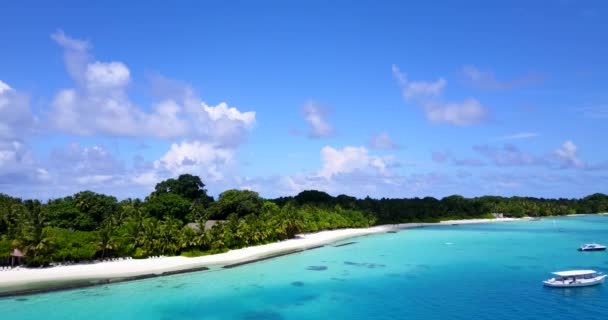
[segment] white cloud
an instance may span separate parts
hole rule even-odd
[[[35,184],[47,178],[47,171],[36,162],[28,146],[16,140],[10,141],[6,141],[0,140],[0,189],[10,186],[22,184]]]
[[[132,179],[133,182],[146,185],[150,184],[154,184],[164,179],[186,173],[198,175],[205,181],[221,181],[232,177],[226,177],[225,173],[233,170],[236,164],[235,153],[234,149],[219,147],[215,145],[198,141],[182,141],[184,142],[172,144],[169,150],[159,159],[153,162],[152,168],[136,174]]]
[[[351,173],[355,171],[373,171],[383,173],[386,171],[387,165],[384,159],[376,156],[370,156],[366,148],[364,147],[345,147],[341,150],[326,146],[321,151],[322,169],[320,170],[319,175],[327,179],[329,179],[338,174]]]
[[[463,72],[468,81],[476,87],[487,89],[508,89],[526,85],[541,81],[544,79],[541,75],[534,73],[530,73],[524,76],[512,80],[504,81],[498,80],[492,72],[484,71],[480,70],[474,66],[469,65],[463,67]]]
[[[10,89],[11,90],[13,89],[7,84],[1,80],[0,81],[0,94],[1,94],[6,91],[7,93]]]
[[[369,147],[374,149],[387,150],[398,149],[399,147],[390,137],[387,132],[383,132],[381,133],[376,135],[372,137],[370,142],[369,143]]]
[[[305,121],[309,124],[310,128],[309,136],[315,138],[319,138],[332,136],[334,133],[333,127],[329,124],[325,118],[327,111],[313,101],[309,101],[304,105],[303,109],[304,117]]]
[[[521,150],[515,146],[510,144],[506,144],[501,148],[496,148],[485,145],[475,146],[473,148],[474,150],[491,160],[496,166],[523,166],[547,164],[547,162],[543,159]]]
[[[113,62],[105,63],[96,61],[98,62],[88,63],[86,71],[86,82],[89,87],[88,89],[92,91],[110,89],[116,88],[120,89],[126,86],[130,81],[130,71],[122,62]]]
[[[28,149],[27,150],[23,144],[16,141],[14,141],[7,143],[0,143],[0,168],[5,168],[9,170],[11,165],[19,162],[28,163],[32,162],[31,154]]]
[[[32,130],[36,120],[30,110],[28,97],[25,95],[12,88],[6,83],[0,80],[0,141],[16,140],[21,141],[23,137],[29,134]]]
[[[465,126],[475,124],[480,122],[487,116],[487,111],[476,99],[470,98],[462,102],[458,103],[436,103],[432,102],[428,103],[424,103],[424,108],[428,120],[435,123],[447,123],[459,126]]]
[[[487,116],[487,109],[477,100],[473,98],[468,98],[461,102],[446,102],[441,100],[441,96],[447,83],[446,79],[440,78],[433,82],[414,82],[407,79],[406,75],[402,73],[396,65],[392,65],[392,70],[401,87],[405,100],[411,100],[424,111],[428,120],[434,123],[446,123],[459,126],[464,126],[476,124],[485,120]]]
[[[126,169],[122,161],[118,160],[106,147],[100,145],[86,146],[84,147],[77,143],[70,143],[65,147],[56,149],[51,152],[50,159],[50,166],[53,175],[57,175],[61,179],[66,179],[70,177],[76,178],[100,176],[120,176],[126,174]]]
[[[111,62],[94,61],[88,51],[90,47],[88,42],[70,38],[60,31],[50,36],[64,49],[67,69],[77,86],[73,88],[60,90],[53,101],[49,120],[52,126],[65,132],[81,135],[89,135],[100,133],[119,136],[165,138],[185,138],[223,145],[236,146],[244,142],[249,130],[255,122],[255,112],[242,112],[224,103],[214,106],[210,106],[201,101],[190,87],[158,77],[156,82],[171,83],[171,90],[167,90],[162,100],[154,103],[151,112],[141,108],[131,101],[127,92],[127,88],[131,82],[131,72],[124,63],[115,61]]]
[[[63,47],[69,50],[84,52],[90,48],[90,44],[87,41],[75,39],[65,35],[64,30],[58,30],[51,34],[51,38]]]
[[[74,80],[81,84],[85,80],[84,77],[88,60],[90,59],[88,51],[91,47],[87,41],[75,39],[67,36],[65,34],[62,30],[59,30],[54,33],[50,37],[64,49],[64,61],[69,74]]]
[[[414,98],[429,97],[437,97],[441,95],[447,83],[446,79],[440,78],[433,82],[426,82],[420,81],[416,82],[412,81],[408,81],[406,74],[402,73],[397,65],[392,65],[392,70],[394,75],[398,80],[402,88],[403,94],[406,99]]]
[[[105,183],[111,181],[114,177],[111,175],[88,175],[86,176],[78,177],[76,181],[80,184],[87,185]]]
[[[46,170],[40,167],[33,157],[30,148],[25,142],[28,137],[34,130],[36,119],[30,110],[29,101],[29,97],[12,88],[9,84],[0,80],[0,189],[5,189],[12,188],[13,185],[23,183],[30,183],[34,184],[46,179]]]
[[[203,104],[203,109],[207,112],[212,120],[217,121],[224,119],[240,121],[247,127],[251,127],[255,122],[255,112],[239,112],[236,108],[230,107],[225,103],[221,103],[215,107],[210,107]]]
[[[536,137],[540,135],[539,133],[533,132],[521,132],[523,133],[518,133],[505,136],[504,136],[500,139],[507,140],[524,139]]]
[[[561,148],[556,149],[554,153],[557,157],[560,162],[562,167],[568,167],[581,168],[585,167],[585,163],[577,157],[577,147],[572,141],[568,140],[562,144]]]

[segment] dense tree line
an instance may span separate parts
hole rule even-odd
[[[220,194],[217,200],[208,195],[205,186],[198,176],[186,175],[158,183],[154,191],[143,200],[135,199],[118,200],[114,197],[87,191],[43,203],[37,200],[24,200],[0,194],[0,257],[7,256],[16,247],[25,253],[27,264],[33,266],[66,261],[86,261],[126,256],[141,258],[157,255],[175,255],[196,256],[292,238],[299,233],[349,227],[365,227],[377,224],[411,222],[431,222],[449,219],[488,217],[490,213],[499,212],[509,216],[538,216],[604,212],[608,211],[608,195],[596,194],[580,199],[545,199],[514,197],[509,198],[490,196],[468,199],[456,195],[440,199],[430,197],[409,199],[359,199],[344,195],[334,197],[324,192],[309,190],[295,196],[268,200],[262,198],[255,192],[247,190],[228,190]],[[205,227],[207,220],[222,220],[209,229]]]
[[[363,212],[374,217],[377,224],[383,224],[409,222],[435,222],[448,219],[462,219],[488,216],[492,213],[501,213],[508,217],[541,216],[555,216],[582,213],[593,213],[608,212],[608,195],[598,193],[579,199],[550,199],[527,197],[514,197],[486,196],[474,198],[465,198],[458,195],[454,195],[439,199],[431,197],[420,198],[390,199],[386,198],[374,199],[367,197],[363,199],[359,199],[345,195],[333,197],[325,192],[310,190],[302,192],[294,197],[284,197],[272,200],[278,205],[282,205],[293,202],[297,205],[310,205],[325,208],[339,207]]]

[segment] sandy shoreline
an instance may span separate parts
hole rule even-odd
[[[129,260],[60,266],[49,268],[21,268],[8,271],[0,271],[0,293],[30,290],[66,287],[78,283],[83,284],[102,280],[102,283],[123,278],[151,277],[181,272],[194,269],[201,270],[243,263],[292,252],[296,252],[321,246],[349,238],[385,232],[389,231],[427,226],[453,225],[514,221],[520,219],[502,218],[504,219],[480,219],[445,221],[438,223],[411,223],[377,226],[368,228],[352,229],[341,229],[301,235],[294,239],[263,245],[239,249],[220,254],[191,258],[179,256],[147,259]]]

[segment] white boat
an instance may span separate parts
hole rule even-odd
[[[602,251],[606,250],[606,246],[601,245],[599,244],[594,243],[590,244],[585,244],[577,249],[579,250],[577,251]]]
[[[599,274],[599,273],[593,270],[573,270],[569,271],[565,271],[553,272],[556,277],[550,279],[543,282],[545,286],[554,287],[582,287],[596,285],[602,283],[606,277],[606,275]]]

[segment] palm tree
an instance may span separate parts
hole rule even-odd
[[[114,226],[111,218],[107,218],[103,223],[99,231],[100,240],[99,242],[99,246],[102,251],[101,259],[105,258],[107,250],[111,250],[114,249]]]
[[[23,223],[22,233],[20,239],[25,248],[27,254],[35,259],[39,255],[41,255],[49,251],[52,240],[50,239],[51,231],[45,228],[47,222],[46,218],[47,216],[46,212],[38,200],[27,200],[23,206],[18,204],[16,208],[20,215]]]

